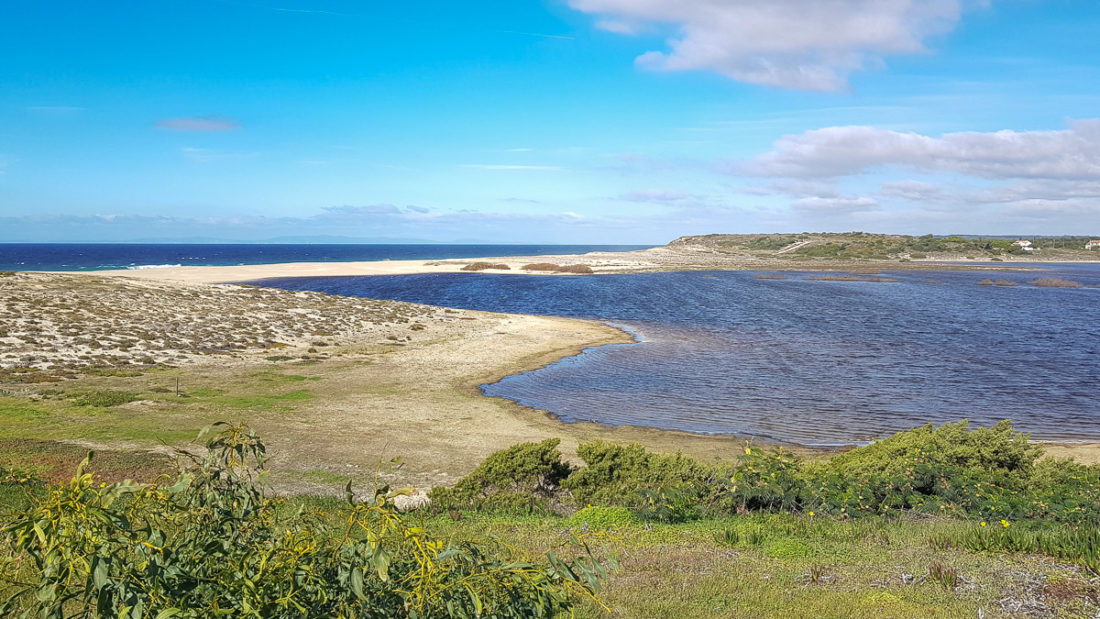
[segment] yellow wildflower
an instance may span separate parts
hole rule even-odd
[[[1001,523],[1004,528],[1008,528],[1010,525],[1010,523],[1006,520],[1002,519],[1001,522]]]
[[[984,521],[981,521],[980,524],[981,527],[986,527],[987,525],[988,524]]]

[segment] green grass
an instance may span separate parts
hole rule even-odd
[[[314,398],[313,394],[308,390],[302,389],[279,395],[222,396],[216,399],[217,403],[230,408],[241,409],[284,409],[286,403],[308,401]]]
[[[96,391],[76,392],[71,394],[74,405],[82,407],[92,407],[107,408],[117,406],[141,399],[137,393],[108,390],[94,390]]]
[[[866,615],[892,617],[974,617],[981,608],[987,617],[1012,616],[993,604],[993,600],[1038,597],[1067,617],[1091,617],[1100,607],[1084,598],[1069,600],[1044,598],[1046,590],[1033,585],[1048,579],[1069,582],[1076,590],[1097,591],[1086,572],[1030,555],[978,552],[958,548],[938,549],[928,541],[937,536],[957,536],[977,524],[947,519],[880,517],[841,519],[775,514],[701,520],[677,525],[623,521],[610,533],[590,528],[592,534],[585,539],[601,553],[617,557],[622,567],[612,571],[601,597],[617,617],[845,617]],[[479,534],[492,535],[518,547],[538,551],[556,547],[571,534],[581,533],[581,519],[574,517],[490,515],[462,512],[459,520],[445,513],[423,517],[423,525],[455,537]],[[928,576],[929,568],[938,564],[956,569],[967,584],[948,591]],[[608,617],[607,613],[591,602],[578,608],[578,617]],[[721,543],[722,534],[730,529],[746,532],[745,538],[732,546]],[[336,503],[309,498],[309,508],[332,512]]]

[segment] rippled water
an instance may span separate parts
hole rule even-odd
[[[629,329],[640,343],[594,348],[540,370],[512,376],[482,388],[484,392],[555,413],[563,419],[751,436],[804,445],[833,445],[860,442],[925,423],[968,419],[985,425],[1008,417],[1040,439],[1100,439],[1100,288],[1043,288],[1026,285],[1040,273],[923,272],[884,273],[898,283],[814,281],[795,273],[782,280],[756,279],[754,272],[686,272],[580,277],[462,274],[283,279],[263,281],[265,285],[486,310],[594,318]],[[1042,276],[1056,275],[1100,287],[1100,265],[1061,265]],[[976,285],[985,277],[1021,282],[1014,287]]]

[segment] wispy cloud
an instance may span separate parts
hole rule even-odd
[[[627,35],[670,26],[678,33],[668,41],[669,51],[649,51],[635,59],[638,67],[666,71],[699,70],[714,71],[738,81],[778,87],[832,92],[846,88],[848,73],[881,64],[885,56],[926,52],[922,40],[933,35],[953,30],[961,14],[960,0],[832,0],[828,2],[810,2],[803,0],[569,0],[571,8],[600,16],[595,26],[606,31]]]
[[[698,198],[695,194],[678,190],[660,189],[648,189],[631,191],[620,195],[618,199],[634,202],[667,203],[678,202]]]
[[[160,120],[155,123],[156,128],[178,131],[205,132],[231,131],[241,128],[240,123],[234,119],[222,116],[200,116],[196,117],[186,117],[168,118]]]
[[[1072,122],[1066,130],[1046,131],[1012,131],[948,133],[938,137],[859,126],[830,127],[781,138],[772,151],[756,158],[738,170],[752,175],[804,178],[825,178],[845,176],[888,166],[900,166],[924,172],[949,172],[990,179],[1023,178],[1055,178],[1075,180],[1096,179],[1100,174],[1100,119]]]

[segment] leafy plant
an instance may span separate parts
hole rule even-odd
[[[952,591],[959,585],[959,574],[956,568],[949,567],[939,563],[935,563],[929,566],[928,571],[929,578],[946,590]]]
[[[207,443],[207,453],[178,474],[149,485],[96,483],[84,470],[91,454],[69,484],[53,488],[47,497],[17,514],[2,531],[21,569],[2,573],[10,598],[0,604],[0,614],[51,617],[204,617],[220,615],[270,617],[548,617],[569,609],[578,595],[592,598],[606,572],[580,540],[575,540],[585,552],[567,563],[550,552],[538,563],[493,539],[444,541],[405,521],[391,506],[394,493],[383,487],[366,501],[358,501],[347,486],[347,504],[339,527],[300,511],[286,515],[283,500],[268,496],[261,485],[265,447],[255,434],[243,427],[219,424],[220,432]]]
[[[433,503],[445,506],[471,507],[482,509],[525,512],[546,510],[563,480],[570,474],[572,468],[561,460],[561,452],[557,449],[560,439],[548,439],[539,443],[523,443],[492,454],[471,473],[462,479],[452,488],[435,488],[431,494]]]

